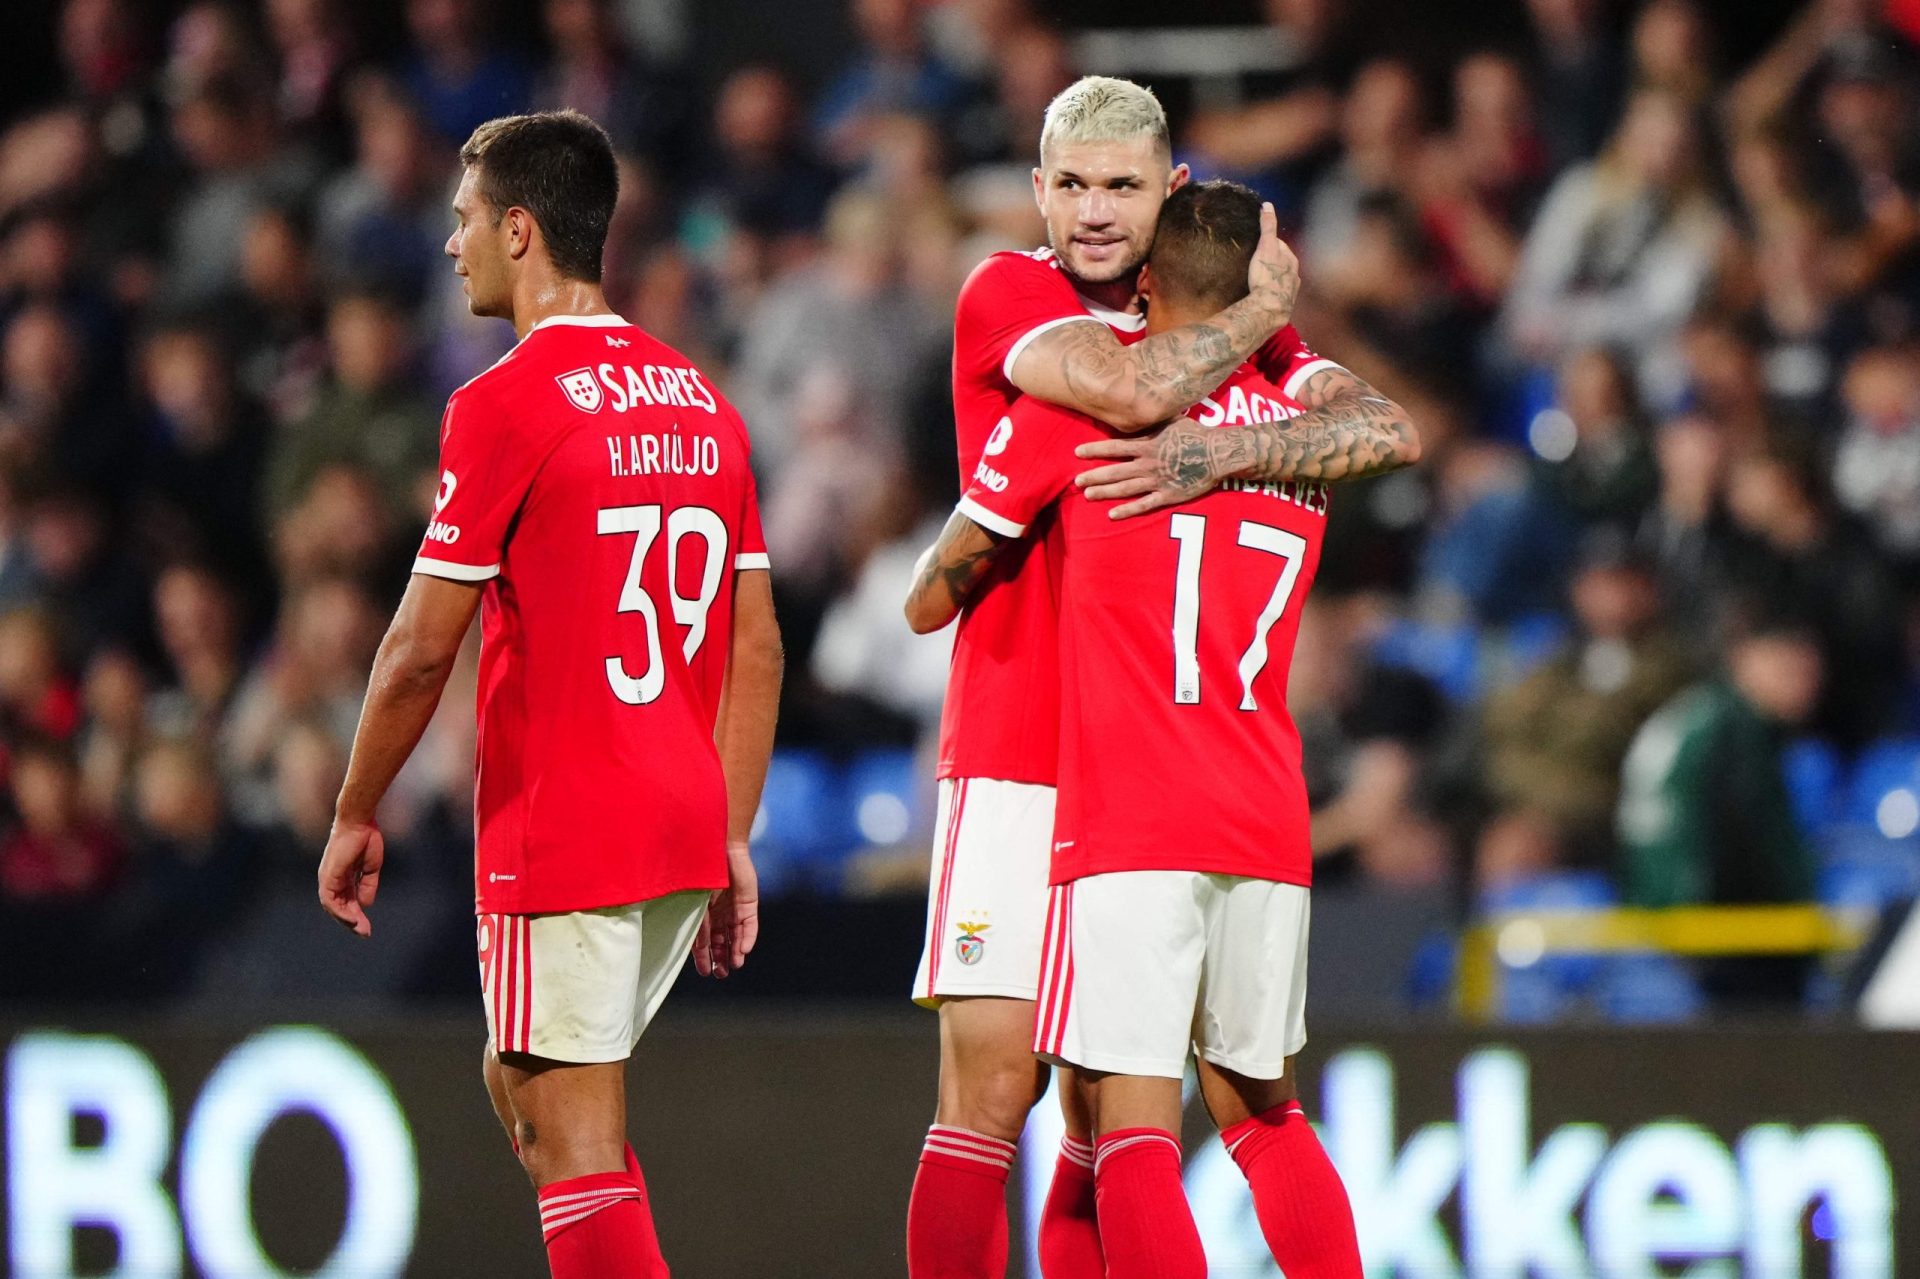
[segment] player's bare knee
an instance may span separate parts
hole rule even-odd
[[[1288,1058],[1282,1076],[1274,1079],[1255,1078],[1202,1059],[1197,1060],[1197,1070],[1203,1102],[1217,1127],[1227,1127],[1298,1098],[1294,1059]]]
[[[961,1113],[953,1120],[960,1126],[1007,1140],[1016,1140],[1023,1129],[1029,1112],[1044,1094],[1047,1076],[1045,1070],[1029,1055],[1023,1060],[1014,1056],[975,1063],[957,1079],[956,1098]]]

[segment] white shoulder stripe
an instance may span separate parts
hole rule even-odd
[[[989,510],[973,499],[963,496],[955,507],[958,512],[982,527],[1006,537],[1017,538],[1025,533],[1027,526],[1016,522]]]
[[[770,558],[766,551],[756,553],[741,553],[735,556],[735,570],[765,570],[770,569]]]
[[[1019,356],[1031,342],[1045,332],[1063,325],[1083,321],[1100,322],[1092,315],[1084,314],[1062,316],[1042,323],[1025,333],[1011,345],[1003,363],[1002,372],[1008,382],[1012,382],[1012,370]]]
[[[1290,375],[1282,389],[1284,394],[1291,399],[1296,397],[1296,393],[1305,380],[1326,369],[1338,369],[1343,367],[1335,361],[1324,358],[1317,358],[1301,366]]]
[[[469,565],[422,556],[414,561],[412,572],[460,581],[475,582],[488,580],[498,576],[500,565],[480,566]]]

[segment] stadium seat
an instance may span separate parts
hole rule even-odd
[[[1849,823],[1873,826],[1890,838],[1907,838],[1920,828],[1920,738],[1902,737],[1880,740],[1864,750],[1853,768],[1842,818]]]
[[[1854,824],[1828,832],[1823,840],[1817,892],[1821,903],[1832,908],[1881,910],[1893,903],[1920,896],[1920,847],[1912,840],[1889,840],[1871,825]]]
[[[1439,624],[1400,619],[1388,627],[1374,643],[1372,658],[1382,665],[1415,671],[1432,680],[1449,700],[1464,703],[1472,700],[1480,690],[1480,635],[1471,624]]]
[[[846,787],[837,769],[820,753],[803,750],[776,750],[770,761],[759,813],[754,826],[754,844],[762,891],[770,894],[816,881],[823,866],[836,861],[852,837]]]
[[[859,844],[890,846],[908,837],[915,827],[924,793],[916,753],[906,749],[870,751],[856,758],[847,770],[847,805],[853,821],[853,835]]]
[[[1562,614],[1544,611],[1530,613],[1516,619],[1506,630],[1501,645],[1499,677],[1506,681],[1518,680],[1552,657],[1573,634],[1572,623]]]
[[[1667,954],[1648,954],[1615,955],[1608,959],[1597,987],[1597,1004],[1603,1016],[1610,1022],[1632,1025],[1680,1023],[1700,1016],[1705,1010],[1705,998],[1688,964]]]
[[[1495,1014],[1504,1022],[1527,1024],[1557,1020],[1589,996],[1608,966],[1605,957],[1582,955],[1548,955],[1522,967],[1501,962],[1500,1000]],[[1480,904],[1482,917],[1523,910],[1561,910],[1610,907],[1618,901],[1610,879],[1600,871],[1544,873],[1483,892]]]
[[[1815,835],[1842,820],[1842,764],[1838,752],[1827,742],[1811,737],[1796,739],[1786,747],[1783,767],[1793,810],[1803,832]]]

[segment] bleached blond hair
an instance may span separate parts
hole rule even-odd
[[[1043,168],[1050,148],[1059,143],[1116,142],[1146,137],[1171,156],[1170,136],[1166,113],[1151,89],[1124,79],[1092,75],[1080,79],[1056,95],[1045,112],[1040,148]]]

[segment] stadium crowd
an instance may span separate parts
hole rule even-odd
[[[836,761],[924,747],[940,710],[947,641],[910,635],[898,612],[914,554],[932,538],[956,494],[947,380],[953,296],[983,255],[1040,242],[1028,175],[1043,106],[1077,74],[1073,41],[1022,0],[851,0],[855,48],[810,96],[776,65],[735,66],[712,89],[625,30],[613,0],[541,0],[538,46],[501,43],[486,0],[406,0],[404,46],[374,50],[348,0],[189,0],[160,25],[139,0],[65,0],[55,49],[66,88],[0,132],[0,726],[7,810],[0,845],[0,947],[0,994],[177,994],[195,983],[195,957],[275,884],[311,885],[373,652],[434,502],[439,406],[511,343],[507,326],[471,318],[442,254],[459,142],[489,116],[566,104],[602,120],[623,155],[623,195],[605,265],[612,304],[715,375],[751,425],[790,664],[782,749]],[[1444,894],[1467,909],[1552,872],[1595,871],[1628,901],[1795,900],[1814,895],[1845,772],[1920,719],[1920,5],[1811,0],[1756,61],[1730,66],[1707,10],[1689,0],[1530,0],[1510,41],[1436,62],[1375,56],[1351,0],[1270,0],[1264,8],[1296,57],[1238,95],[1176,101],[1177,158],[1272,197],[1306,268],[1300,330],[1413,410],[1429,462],[1334,495],[1328,550],[1293,671],[1324,881]],[[472,654],[382,820],[459,914],[471,849]],[[878,893],[923,873],[927,791],[891,857],[864,853],[843,886]],[[1889,843],[1912,836],[1920,809],[1878,823]]]

